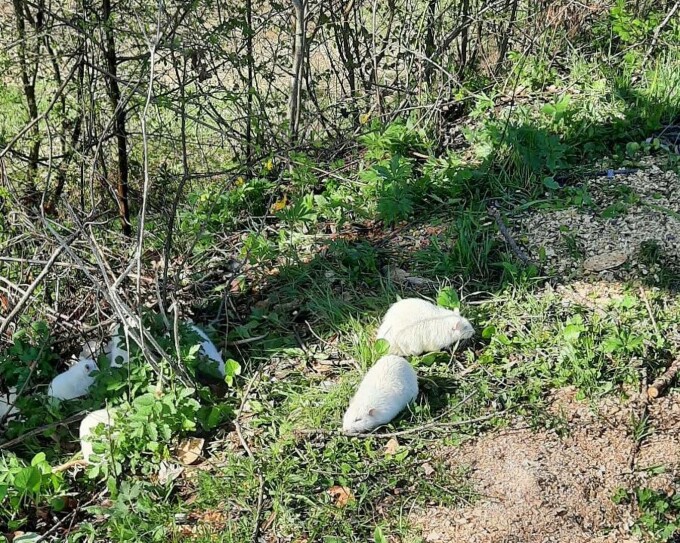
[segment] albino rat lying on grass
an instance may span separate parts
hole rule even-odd
[[[87,394],[91,385],[94,383],[94,377],[90,374],[98,369],[97,364],[91,358],[81,358],[72,366],[69,369],[55,377],[50,384],[48,390],[48,396],[61,400],[70,400]]]
[[[390,307],[385,315],[377,333],[377,339],[386,339],[390,346],[388,353],[401,356],[418,355],[426,352],[439,351],[461,340],[471,338],[474,334],[474,329],[469,321],[460,315],[459,310],[452,311],[435,305],[423,299],[409,298],[398,301]]]
[[[379,359],[365,375],[343,418],[343,432],[348,434],[365,433],[389,422],[417,397],[418,391],[417,375],[407,360],[398,356],[388,355]]]

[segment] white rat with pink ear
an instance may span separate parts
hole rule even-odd
[[[50,384],[47,393],[49,397],[61,400],[68,400],[80,397],[87,394],[95,379],[91,374],[98,369],[97,365],[93,359],[89,358],[80,358],[76,363],[67,370],[56,376]]]
[[[418,298],[409,298],[398,301],[390,307],[385,315],[377,333],[377,339],[385,339],[389,344],[389,353],[400,356],[419,355],[427,352],[440,351],[461,340],[471,338],[474,334],[474,329],[469,321],[460,315],[458,308],[452,311]]]
[[[343,419],[343,432],[350,434],[365,433],[389,422],[417,397],[418,391],[418,385],[416,372],[406,359],[392,355],[386,355],[379,359],[365,375],[351,401]]]

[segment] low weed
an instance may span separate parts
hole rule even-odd
[[[636,503],[638,512],[638,516],[633,528],[633,533],[638,537],[644,537],[654,541],[664,542],[671,541],[680,529],[678,521],[680,514],[680,496],[642,487],[633,490],[619,489],[611,499],[615,504],[628,503]]]

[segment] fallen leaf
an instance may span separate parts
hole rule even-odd
[[[286,207],[287,201],[287,195],[284,195],[281,199],[272,204],[271,208],[271,212],[275,212],[280,211]]]
[[[177,449],[176,454],[177,457],[183,464],[188,465],[192,464],[200,458],[205,440],[202,438],[188,438],[180,443]]]
[[[336,485],[330,488],[328,492],[333,500],[336,507],[341,508],[345,507],[349,502],[354,500],[354,497],[350,490],[346,487]]]
[[[398,450],[400,446],[398,440],[394,437],[392,437],[387,443],[384,451],[385,455],[394,455]]]
[[[597,272],[618,267],[627,261],[627,255],[620,251],[613,251],[615,252],[603,253],[587,258],[583,263],[583,268],[589,271]]]
[[[429,477],[429,476],[435,472],[435,470],[430,464],[426,462],[421,466],[425,475]]]
[[[180,476],[184,470],[182,466],[175,464],[171,464],[167,462],[161,461],[157,477],[160,484],[164,485]]]

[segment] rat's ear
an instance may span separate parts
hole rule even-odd
[[[368,416],[373,417],[376,413],[376,409],[374,408],[370,408],[368,412]]]
[[[458,331],[462,330],[462,321],[460,320],[456,320],[455,325],[454,323],[453,329]]]

